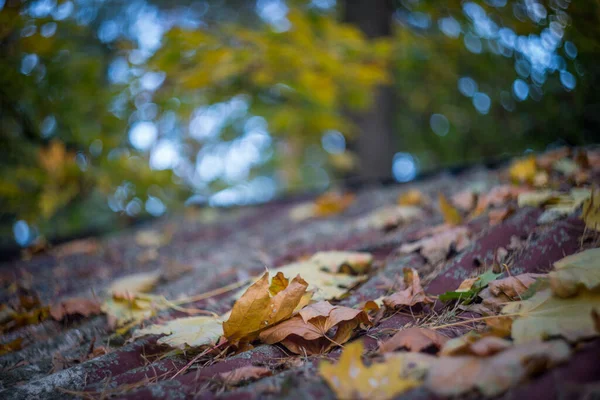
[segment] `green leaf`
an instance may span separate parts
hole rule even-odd
[[[476,281],[472,285],[470,290],[462,291],[449,291],[439,296],[439,299],[444,302],[455,300],[461,301],[466,304],[470,303],[482,289],[486,287],[490,282],[496,280],[503,273],[496,274],[490,269],[484,273],[479,276]]]

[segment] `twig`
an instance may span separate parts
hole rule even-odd
[[[239,281],[205,293],[171,302],[175,305],[179,305],[196,302],[198,301],[207,299],[230,291],[245,285],[254,280],[254,278],[250,278],[245,280]]]
[[[199,359],[211,351],[220,347],[221,345],[230,343],[226,341],[207,349],[193,358],[188,364],[181,369],[174,375],[170,378],[171,380],[180,375],[186,371]]]

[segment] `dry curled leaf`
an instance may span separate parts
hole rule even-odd
[[[589,290],[593,290],[600,286],[600,248],[588,250],[568,256],[554,263],[554,270],[549,273],[550,285],[555,295],[562,297],[568,297],[576,295],[580,288],[586,288]]]
[[[418,250],[421,254],[429,263],[433,265],[445,260],[451,248],[460,251],[467,247],[470,242],[470,232],[468,228],[462,226],[458,227],[450,227],[440,232],[436,232],[433,236],[424,238],[415,242],[402,245],[398,250],[403,253],[410,253]]]
[[[292,352],[296,354],[321,354],[328,351],[333,347],[344,343],[350,339],[354,329],[361,324],[370,325],[370,320],[365,311],[341,306],[333,306],[324,300],[310,305],[304,308],[295,316],[261,332],[259,337],[262,342],[269,344],[281,343]]]
[[[403,375],[407,363],[405,358],[397,357],[391,358],[382,363],[374,363],[369,366],[364,365],[361,358],[363,350],[363,345],[359,340],[346,346],[343,351],[339,360],[336,364],[323,360],[319,366],[319,373],[334,392],[338,399],[373,399],[384,400],[394,398],[400,394],[420,385],[418,380],[405,377]]]
[[[547,276],[546,274],[525,273],[518,275],[496,280],[489,282],[488,286],[491,294],[497,297],[503,294],[507,296],[511,299],[519,299],[521,295],[527,291],[539,278],[543,278]]]
[[[523,343],[529,341],[543,339],[554,336],[561,336],[572,342],[585,338],[597,336],[592,317],[592,311],[600,311],[600,294],[585,290],[581,290],[576,297],[566,299],[554,297],[551,290],[543,290],[538,292],[530,299],[507,304],[502,310],[503,314],[514,316],[511,335],[516,343]]]
[[[549,342],[533,342],[514,346],[488,357],[472,356],[443,356],[431,364],[424,385],[437,396],[455,396],[477,390],[486,396],[496,396],[525,380],[527,377],[568,360],[571,352],[569,346],[563,341],[553,341]]]
[[[433,347],[439,350],[449,339],[449,338],[433,330],[417,327],[412,327],[400,331],[380,345],[379,350],[382,353],[388,353],[405,347],[408,351],[419,352],[428,348]]]
[[[393,308],[405,306],[411,307],[417,304],[432,304],[434,301],[426,295],[420,283],[420,279],[416,270],[411,268],[404,268],[404,285],[399,291],[383,299],[383,303],[389,308]]]
[[[58,321],[63,320],[66,316],[79,315],[85,317],[96,315],[101,313],[101,304],[95,300],[84,298],[71,298],[55,304],[50,307],[50,314],[52,318]]]
[[[444,218],[445,223],[449,225],[458,225],[462,223],[462,217],[460,213],[447,199],[442,193],[439,193],[438,197],[440,210]]]
[[[266,367],[262,367],[249,365],[250,366],[245,366],[226,372],[218,374],[219,379],[222,379],[223,383],[227,385],[234,386],[240,383],[245,381],[258,379],[263,377],[272,375],[272,371]]]
[[[272,296],[269,291],[271,285],[269,281],[269,273],[265,272],[262,278],[249,287],[243,295],[235,302],[228,320],[223,323],[224,336],[233,344],[252,341],[257,337],[260,331],[290,317],[306,292],[308,285],[300,276],[296,276],[285,289]]]

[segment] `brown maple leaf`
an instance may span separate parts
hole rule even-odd
[[[386,353],[394,351],[401,348],[405,348],[410,351],[419,352],[430,347],[434,347],[439,350],[449,339],[449,338],[433,330],[417,327],[412,327],[400,331],[380,345],[379,350],[382,353]]]
[[[420,279],[417,270],[410,268],[404,268],[404,287],[395,293],[383,299],[383,303],[389,308],[393,308],[405,306],[413,306],[417,304],[430,304],[434,302],[431,298],[427,297],[420,283]]]
[[[371,325],[371,321],[365,311],[341,306],[334,306],[326,301],[320,301],[304,308],[296,315],[291,318],[261,332],[259,337],[262,342],[269,344],[280,343],[296,354],[323,354],[335,346],[339,346],[349,340],[354,329],[361,324]]]

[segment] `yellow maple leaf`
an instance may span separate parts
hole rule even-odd
[[[596,289],[600,284],[600,248],[586,250],[579,253],[568,256],[554,263],[554,270],[549,273],[550,285],[554,294],[560,297],[569,297],[577,294],[580,288],[584,287],[590,290]]]
[[[291,316],[306,292],[308,285],[299,275],[291,281],[287,287],[273,296],[269,293],[270,284],[269,273],[265,272],[261,278],[249,287],[241,297],[235,302],[228,320],[223,323],[224,336],[233,344],[241,342],[249,342],[257,338],[260,331],[288,318]]]
[[[322,361],[319,366],[319,373],[334,392],[338,399],[389,399],[420,385],[422,383],[415,379],[402,377],[405,360],[399,357],[393,357],[382,363],[373,363],[370,367],[365,366],[361,359],[363,348],[362,342],[356,341],[345,346],[340,358],[336,364],[326,361]]]
[[[223,335],[222,318],[210,316],[198,316],[194,317],[189,317],[179,318],[169,321],[165,324],[156,324],[133,332],[132,340],[147,335],[167,335],[160,338],[156,343],[163,344],[178,348],[207,346],[216,343],[219,338]]]
[[[515,316],[510,334],[516,343],[524,343],[530,341],[544,339],[553,336],[561,336],[570,341],[576,341],[580,339],[598,336],[592,316],[593,311],[600,312],[600,294],[584,290],[580,291],[577,296],[566,299],[553,296],[550,289],[538,292],[530,299],[506,304],[501,313]]]
[[[439,201],[439,206],[445,222],[450,225],[458,225],[462,223],[462,217],[459,212],[447,199],[444,195],[440,193],[438,197]]]

